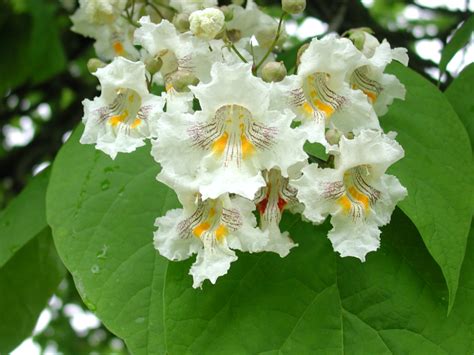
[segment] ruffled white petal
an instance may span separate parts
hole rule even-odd
[[[380,245],[380,231],[375,223],[363,223],[359,221],[355,223],[345,215],[341,213],[336,213],[331,219],[331,224],[333,225],[333,229],[329,231],[328,236],[332,244],[334,250],[339,253],[341,257],[353,256],[364,262],[367,253],[377,250]]]
[[[159,228],[154,232],[154,245],[160,254],[170,260],[185,260],[202,249],[202,244],[198,238],[183,238],[177,232],[179,223],[186,218],[183,209],[175,209],[167,212],[165,216],[158,217],[155,222],[155,226]]]
[[[348,75],[352,73],[354,69],[362,65],[364,61],[362,54],[358,51],[350,40],[345,38],[338,38],[337,35],[330,34],[320,39],[313,39],[310,44],[301,57],[301,63],[298,69],[298,74],[304,76],[319,72],[329,74],[329,80],[328,85],[334,90],[338,90]]]
[[[333,169],[321,169],[315,164],[311,164],[302,169],[303,174],[299,179],[292,181],[292,185],[297,189],[297,196],[299,201],[304,204],[305,208],[303,214],[306,218],[313,222],[318,224],[324,222],[328,215],[337,211],[338,207],[333,201],[332,196],[337,194],[340,188],[343,173],[339,170]]]
[[[340,143],[340,154],[336,159],[336,168],[343,170],[347,170],[358,166],[367,165],[371,165],[371,173],[376,177],[382,176],[390,165],[401,159],[404,155],[403,148],[393,139],[379,131],[364,130],[353,139],[349,139],[342,137]]]
[[[147,88],[145,71],[145,65],[141,62],[134,62],[122,57],[116,57],[111,64],[97,70],[94,74],[99,80],[100,84],[101,84],[102,94],[106,100],[113,100],[116,94],[116,90],[119,88],[127,88],[136,91],[140,96],[144,96],[149,93]]]

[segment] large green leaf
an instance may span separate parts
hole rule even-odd
[[[391,170],[408,189],[408,197],[399,204],[402,209],[416,225],[429,251],[441,268],[449,288],[449,308],[454,303],[460,271],[465,251],[472,213],[471,205],[473,168],[471,150],[467,134],[455,112],[445,97],[434,85],[412,70],[399,65],[393,65],[390,71],[398,77],[407,87],[406,101],[396,101],[391,107],[387,115],[381,118],[384,129],[398,132],[397,139],[405,150],[406,157],[395,164]]]
[[[41,312],[56,289],[64,274],[65,270],[56,252],[49,228],[45,228],[40,234],[31,240],[6,263],[0,270],[0,311],[1,315],[0,330],[0,353],[7,353],[13,349],[31,334]]]
[[[47,226],[45,208],[46,190],[49,178],[49,169],[48,169],[32,179],[32,180],[17,197],[10,202],[6,209],[0,212],[0,268],[21,248]]]
[[[6,2],[0,4],[0,12],[5,16],[5,20],[0,22],[0,39],[4,48],[8,48],[8,55],[0,56],[0,96],[8,89],[12,89],[30,79],[34,84],[50,78],[66,68],[66,59],[60,36],[57,14],[59,7],[59,3],[43,0],[25,0],[21,13],[16,13],[13,7]]]
[[[453,107],[462,121],[469,135],[471,143],[471,148],[474,149],[474,100],[472,100],[472,94],[474,91],[474,63],[472,63],[466,67],[452,83],[445,92],[445,94]]]
[[[441,74],[445,71],[448,64],[458,51],[468,44],[471,39],[474,29],[474,17],[472,14],[456,31],[453,35],[451,39],[443,49],[441,55],[441,59],[439,65],[440,69]]]
[[[160,354],[299,353],[343,354],[348,353],[466,353],[474,351],[473,338],[474,321],[470,304],[465,302],[463,283],[460,299],[447,319],[446,315],[447,292],[439,267],[430,256],[413,224],[400,212],[395,213],[392,224],[383,229],[381,250],[368,255],[366,264],[351,258],[341,259],[333,251],[326,237],[328,225],[316,227],[300,221],[299,216],[285,216],[284,226],[299,244],[285,259],[271,253],[241,254],[227,275],[219,279],[215,286],[205,283],[202,290],[194,290],[188,272],[191,262],[168,262],[154,250],[152,240],[154,219],[176,205],[175,194],[154,180],[159,169],[149,156],[149,147],[141,148],[134,153],[120,156],[114,161],[92,147],[77,144],[80,133],[78,129],[56,158],[47,197],[47,214],[60,255],[74,277],[78,289],[85,302],[101,319],[110,330],[125,339],[130,351],[136,354]]]

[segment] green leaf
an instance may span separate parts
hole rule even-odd
[[[29,52],[31,76],[34,83],[38,83],[47,79],[57,74],[66,67],[66,59],[62,44],[60,40],[58,25],[56,15],[58,8],[57,4],[52,3],[42,0],[29,0],[29,8],[33,19],[32,24],[32,31]]]
[[[474,149],[474,102],[470,94],[474,92],[474,63],[472,63],[466,67],[452,83],[445,92],[446,96],[463,123],[469,135],[472,149]]]
[[[4,48],[8,48],[8,54],[0,57],[0,96],[8,89],[12,89],[22,84],[29,79],[34,83],[39,83],[57,74],[66,67],[66,58],[60,38],[59,27],[57,20],[58,4],[44,0],[25,0],[25,11],[20,14],[15,13],[7,4],[0,3],[0,12],[6,15],[6,20],[0,23],[0,39]]]
[[[447,293],[441,270],[428,253],[414,225],[400,212],[395,212],[392,223],[383,229],[381,250],[369,254],[366,263],[350,258],[341,259],[333,251],[327,238],[328,224],[317,227],[301,222],[299,216],[285,215],[283,226],[299,244],[285,259],[271,253],[241,254],[227,275],[219,279],[216,285],[205,283],[202,290],[194,290],[188,273],[192,260],[171,263],[159,255],[153,248],[154,219],[177,205],[174,193],[154,180],[159,169],[150,156],[148,145],[130,154],[122,154],[114,161],[92,147],[77,144],[82,130],[77,130],[62,149],[54,164],[47,199],[47,214],[60,255],[73,276],[82,298],[112,332],[125,339],[130,351],[135,354],[269,353],[387,354],[394,353],[469,353],[474,351],[474,319],[470,305],[463,302],[464,279],[461,279],[460,296],[450,315],[446,317]]]
[[[0,310],[1,314],[0,331],[0,353],[8,353],[23,341],[26,337],[30,336],[41,312],[64,276],[65,270],[56,252],[51,236],[50,228],[46,228],[37,236],[31,240],[6,263],[0,270]]]
[[[405,101],[396,101],[391,107],[387,115],[380,119],[385,130],[398,132],[397,139],[405,151],[405,157],[391,168],[391,173],[397,176],[408,191],[408,197],[398,205],[409,217],[417,227],[430,253],[441,268],[449,289],[449,308],[451,308],[455,299],[461,266],[463,261],[472,213],[471,205],[473,168],[471,150],[466,132],[455,112],[443,94],[433,85],[417,73],[400,65],[393,65],[389,71],[398,77],[406,87],[407,93]]]
[[[446,69],[448,64],[458,51],[468,44],[471,38],[472,34],[474,30],[474,17],[472,14],[457,30],[454,34],[451,39],[443,49],[441,54],[441,58],[439,66],[441,75]]]
[[[46,190],[50,174],[48,169],[32,179],[32,180],[17,197],[15,197],[5,209],[0,212],[0,268],[21,248],[47,226],[45,208]]]

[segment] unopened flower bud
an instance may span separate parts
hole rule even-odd
[[[152,73],[152,75],[158,72],[161,68],[163,64],[163,60],[158,56],[154,56],[156,57],[152,57],[146,61],[146,68],[151,75]]]
[[[287,73],[287,72],[286,68],[283,62],[268,62],[263,66],[261,75],[263,80],[266,82],[277,82],[281,81],[286,77]]]
[[[179,92],[185,92],[189,91],[188,85],[197,85],[199,82],[198,78],[191,72],[189,71],[179,70],[169,76],[168,82],[173,88],[174,89]]]
[[[295,15],[303,12],[306,6],[306,0],[282,0],[282,7],[283,11],[287,12],[287,13]]]
[[[299,48],[297,54],[297,58],[296,62],[297,68],[301,63],[301,57],[306,50],[309,46],[309,43],[305,43]]]
[[[179,13],[175,15],[173,19],[173,23],[177,30],[182,33],[188,31],[190,28],[189,15],[185,13]]]
[[[191,14],[189,18],[190,24],[190,29],[192,33],[196,36],[206,40],[211,40],[215,38],[218,33],[222,30],[224,25],[225,19],[223,12],[218,9],[214,8],[205,8],[207,9],[195,11]]]
[[[347,31],[345,35],[354,43],[354,46],[362,52],[368,57],[372,57],[375,52],[375,50],[380,44],[378,40],[372,35],[373,31],[370,28],[364,27],[358,28],[352,29]]]
[[[226,35],[229,40],[233,43],[237,42],[242,38],[242,34],[240,30],[236,29],[234,29],[226,31]]]
[[[232,20],[234,15],[234,11],[232,7],[228,6],[221,6],[220,9],[223,13],[225,18],[226,23],[227,22]]]
[[[338,144],[343,134],[339,130],[335,129],[330,129],[326,131],[325,136],[329,144],[334,145]]]
[[[102,62],[100,59],[96,58],[90,58],[87,63],[87,68],[88,70],[91,74],[96,72],[98,70],[96,69],[102,68],[106,66],[106,63]]]

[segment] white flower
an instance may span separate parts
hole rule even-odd
[[[193,36],[190,32],[184,33],[179,33],[173,24],[166,20],[162,20],[158,25],[151,22],[149,16],[139,19],[140,26],[135,32],[135,43],[141,46],[153,57],[158,56],[163,60],[163,65],[161,71],[163,78],[177,70],[190,71],[201,81],[205,81],[209,80],[209,74],[212,63],[216,61],[218,57],[218,52],[210,52],[208,43]]]
[[[269,243],[265,249],[275,251],[282,257],[286,256],[292,248],[297,245],[289,238],[288,232],[281,233],[279,226],[282,216],[283,210],[298,206],[298,201],[296,196],[297,190],[290,185],[290,179],[287,177],[283,177],[278,169],[272,169],[269,171],[264,171],[263,175],[266,185],[260,189],[255,198],[255,202],[260,216],[260,229],[269,231]],[[303,164],[296,164],[299,166],[289,175],[300,175],[299,171]]]
[[[294,164],[307,158],[303,150],[304,136],[289,127],[294,115],[289,111],[275,111],[269,105],[270,85],[251,75],[251,64],[236,64],[227,66],[216,62],[211,71],[212,81],[207,84],[200,84],[190,89],[199,100],[202,110],[192,114],[165,114],[158,124],[159,136],[153,143],[153,155],[163,168],[161,175],[167,175],[166,182],[174,188],[179,185],[191,185],[203,195],[203,199],[215,198],[224,193],[235,193],[252,200],[259,188],[266,184],[261,174],[262,170],[278,167],[284,176],[288,176],[288,168]]]
[[[380,232],[379,227],[389,223],[391,215],[397,203],[407,195],[407,191],[394,176],[384,174],[388,167],[403,157],[404,153],[402,148],[397,142],[381,132],[368,130],[364,130],[352,140],[342,137],[340,144],[340,155],[335,158],[335,169],[321,169],[312,164],[304,168],[302,178],[291,183],[298,189],[297,197],[305,205],[304,216],[315,223],[322,223],[328,215],[332,215],[331,221],[333,228],[328,235],[335,251],[339,252],[341,256],[355,256],[364,262],[366,253],[378,249],[380,242]]]
[[[133,62],[121,57],[116,57],[113,62],[103,68],[99,68],[94,74],[99,79],[102,91],[100,96],[91,101],[87,99],[83,101],[85,129],[80,141],[84,144],[96,144],[96,148],[105,152],[114,159],[118,152],[131,152],[144,144],[143,139],[156,136],[156,122],[162,111],[164,103],[163,98],[150,94],[147,88],[144,63],[138,62]]]
[[[394,59],[406,66],[408,63],[407,49],[403,48],[391,48],[389,43],[384,39],[381,44],[373,35],[364,32],[365,38],[364,46],[361,51],[367,60],[353,71],[350,80],[352,88],[362,90],[367,96],[372,103],[377,114],[382,115],[386,113],[389,106],[395,98],[404,99],[405,95],[405,88],[394,75],[384,74],[385,67]]]
[[[354,71],[364,59],[362,55],[354,46],[350,40],[343,38],[338,38],[334,35],[329,35],[320,40],[314,39],[301,57],[301,63],[298,69],[298,75],[288,77],[276,86],[281,88],[281,95],[275,99],[285,104],[290,104],[301,122],[301,128],[307,135],[307,139],[311,142],[317,142],[329,147],[325,137],[325,128],[333,128],[346,133],[366,128],[379,129],[380,125],[373,109],[364,95],[358,90],[352,90],[347,83],[348,75]],[[289,102],[284,100],[284,96],[289,97]]]
[[[119,17],[115,18],[112,22],[99,24],[91,22],[83,9],[79,8],[71,18],[73,23],[72,30],[85,36],[95,39],[94,47],[98,56],[105,60],[110,60],[117,56],[127,57],[129,59],[138,59],[139,54],[132,42],[135,29],[126,19]]]
[[[189,18],[190,24],[190,29],[192,33],[196,36],[205,40],[210,40],[215,38],[218,33],[222,30],[224,25],[225,19],[223,12],[218,9],[214,8],[208,8],[203,10],[199,10],[192,13]]]
[[[74,22],[84,23],[86,22],[92,25],[101,25],[113,23],[125,9],[127,1],[125,0],[79,0],[79,7],[71,17]],[[87,31],[87,27],[83,29]]]
[[[254,206],[252,202],[241,198],[230,199],[227,194],[217,199],[210,199],[203,201],[198,197],[197,203],[185,205],[183,209],[169,210],[165,216],[157,218],[155,225],[159,229],[155,232],[154,241],[155,248],[165,257],[171,260],[184,260],[197,253],[197,257],[189,272],[193,277],[193,288],[201,287],[204,280],[209,280],[214,284],[217,278],[226,274],[232,262],[238,259],[234,250],[253,252],[259,252],[267,244],[268,232],[263,232],[256,228],[256,220],[252,213]]]
[[[217,6],[217,0],[170,0],[170,6],[171,6],[179,12],[188,13],[210,7]]]
[[[260,46],[267,50],[274,38],[276,34],[278,26],[278,21],[273,17],[261,11],[253,1],[248,1],[245,9],[239,6],[230,5],[233,12],[233,18],[226,25],[226,30],[238,30],[242,37],[248,42],[252,36],[255,36]],[[280,37],[285,38],[285,26],[282,26]]]

